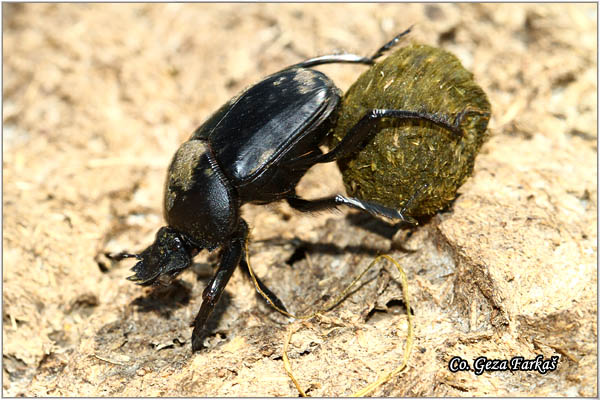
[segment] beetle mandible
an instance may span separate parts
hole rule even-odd
[[[332,162],[355,151],[376,132],[378,123],[386,118],[427,120],[453,132],[460,133],[460,115],[454,125],[437,115],[420,111],[375,109],[366,113],[336,147],[325,153],[319,148],[335,123],[342,93],[327,76],[311,67],[331,63],[351,63],[369,65],[399,42],[400,38],[410,32],[410,28],[392,39],[370,57],[347,54],[326,55],[309,59],[272,74],[232,99],[207,119],[176,152],[168,169],[164,200],[164,215],[167,225],[159,229],[153,244],[139,254],[121,253],[111,257],[117,260],[134,256],[138,261],[132,270],[136,273],[127,279],[149,286],[161,276],[173,277],[190,266],[194,256],[204,249],[211,251],[220,247],[222,251],[219,267],[203,292],[203,302],[193,324],[192,351],[200,350],[206,333],[205,325],[237,265],[248,271],[245,252],[249,226],[240,215],[240,206],[246,203],[266,204],[284,199],[293,208],[303,213],[331,209],[342,205],[373,214],[414,223],[412,218],[395,209],[371,202],[339,195],[311,200],[296,196],[295,187],[307,170],[316,164]],[[263,284],[258,283],[272,302],[284,309],[281,303]]]

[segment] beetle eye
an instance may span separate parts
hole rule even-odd
[[[178,249],[182,247],[181,244],[181,242],[177,237],[174,242],[174,247]]]

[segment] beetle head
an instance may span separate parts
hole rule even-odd
[[[126,279],[145,286],[151,284],[162,275],[172,278],[190,266],[192,258],[197,254],[199,250],[188,242],[183,234],[169,227],[161,227],[157,233],[154,243],[138,254],[122,253],[112,258],[119,260],[125,258],[135,258],[140,261],[131,269],[136,273]]]

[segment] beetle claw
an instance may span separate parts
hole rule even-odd
[[[418,221],[414,218],[410,216],[404,216],[406,215],[402,216],[402,220],[407,223],[414,225],[418,225]]]
[[[152,284],[161,274],[158,270],[149,270],[142,260],[133,267],[131,269],[135,274],[125,278],[134,282],[139,285],[148,286]]]
[[[156,279],[154,278],[148,279],[144,279],[139,276],[136,274],[125,278],[128,280],[134,282],[138,285],[143,286],[149,286],[153,284]]]

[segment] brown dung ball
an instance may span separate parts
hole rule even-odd
[[[460,122],[461,134],[457,134],[427,121],[388,118],[378,125],[372,139],[356,152],[338,161],[348,194],[357,198],[377,202],[392,208],[403,209],[412,197],[406,211],[408,216],[422,216],[431,215],[447,206],[455,197],[458,189],[472,173],[475,157],[486,138],[486,130],[491,113],[491,106],[484,91],[474,82],[472,74],[464,68],[454,55],[446,51],[424,45],[412,45],[398,50],[363,73],[344,95],[338,119],[329,143],[330,147],[337,145],[347,132],[371,109],[389,109],[406,110],[437,114],[450,124],[454,123],[459,113],[466,112]]]

